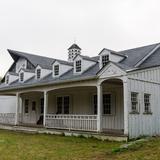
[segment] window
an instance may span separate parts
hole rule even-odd
[[[138,93],[134,92],[131,92],[131,108],[132,112],[138,112]]]
[[[102,67],[104,67],[107,63],[109,60],[109,55],[103,55],[102,58]]]
[[[81,60],[77,60],[79,61],[76,61],[76,72],[81,72]]]
[[[36,102],[34,100],[32,103],[32,111],[36,111]]]
[[[24,78],[24,73],[22,73],[24,72],[20,73],[20,81],[23,82]]]
[[[62,114],[62,105],[63,101],[62,103],[62,97],[57,97],[57,114]]]
[[[9,82],[9,75],[7,75],[6,78],[6,84],[10,83]]]
[[[111,94],[104,94],[103,97],[103,114],[111,114]]]
[[[41,111],[41,114],[45,113],[44,112],[44,98],[41,98],[40,106],[41,110],[40,108]]]
[[[37,79],[40,79],[41,75],[41,69],[37,69]]]
[[[146,113],[151,112],[150,98],[150,94],[144,94],[144,112]]]
[[[69,108],[70,104],[70,97],[69,96],[66,96],[62,97],[57,97],[57,114],[69,114],[69,110],[70,106]]]
[[[25,99],[25,111],[23,112],[28,113],[29,105],[29,100],[27,99]]]
[[[93,110],[94,108],[94,114],[97,114],[97,95],[94,95],[93,98],[93,108],[94,106]]]
[[[59,65],[55,65],[54,68],[54,74],[55,76],[59,75]]]

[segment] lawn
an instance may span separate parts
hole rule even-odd
[[[141,144],[136,145],[128,150],[123,151],[119,152],[114,152],[118,147],[124,143],[116,142],[101,141],[91,138],[88,139],[80,137],[69,137],[52,135],[36,134],[30,134],[20,133],[2,130],[0,130],[0,160],[58,160],[80,160],[78,159],[85,160],[124,160],[139,160],[143,159],[154,160],[160,160],[160,138],[153,138],[149,141]]]

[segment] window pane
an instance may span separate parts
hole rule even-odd
[[[64,114],[69,114],[69,96],[65,96],[64,99]]]
[[[44,113],[44,98],[41,98],[41,114]]]
[[[76,61],[76,72],[81,72],[81,60],[77,60],[79,61]]]
[[[94,114],[97,114],[97,95],[94,95],[93,98],[93,102],[94,110]]]
[[[132,111],[136,111],[137,113],[138,109],[138,93],[134,92],[131,92],[131,107]]]
[[[62,114],[62,97],[57,97],[57,114]]]
[[[59,75],[59,65],[55,65],[54,68],[54,73],[56,75],[54,76]]]
[[[111,114],[111,94],[104,94],[103,97],[103,114]]]
[[[108,63],[109,59],[109,55],[105,55],[103,56],[102,57],[102,65],[103,67]]]
[[[41,69],[37,69],[37,78],[38,80],[41,76]]]
[[[144,94],[144,111],[147,112],[151,112],[150,103],[150,94]]]

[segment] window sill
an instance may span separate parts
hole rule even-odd
[[[152,112],[145,112],[142,114],[147,115],[152,115]]]
[[[129,113],[131,114],[141,114],[137,111],[133,111],[131,112]]]

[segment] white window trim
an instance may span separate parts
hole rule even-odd
[[[57,105],[57,99],[58,97],[62,97],[62,104],[63,102],[64,97],[68,96],[69,98],[69,114],[64,114],[64,108],[62,105],[62,114],[57,114],[58,115],[68,115],[72,113],[72,96],[67,94],[65,95],[64,95],[58,94],[60,95],[56,95],[56,105],[55,103],[56,107],[56,113],[57,113],[58,110]]]
[[[36,77],[37,79],[41,79],[41,75],[42,71],[39,67],[36,71]],[[40,71],[40,74],[38,78],[38,75],[38,71]]]
[[[144,92],[143,97],[144,110],[143,114],[152,114],[152,108],[151,110],[152,102],[152,97],[150,93],[146,93],[145,93]],[[149,95],[149,105],[150,103],[149,107],[149,111],[145,111],[145,97],[144,99],[145,95],[146,94],[147,95]]]
[[[130,98],[131,106],[130,111],[131,109],[130,114],[139,114],[140,112],[140,107],[139,109],[140,102],[139,101],[140,93],[137,91],[131,91],[130,94]],[[137,106],[135,111],[133,110],[132,109],[132,93],[138,94],[137,95]]]

